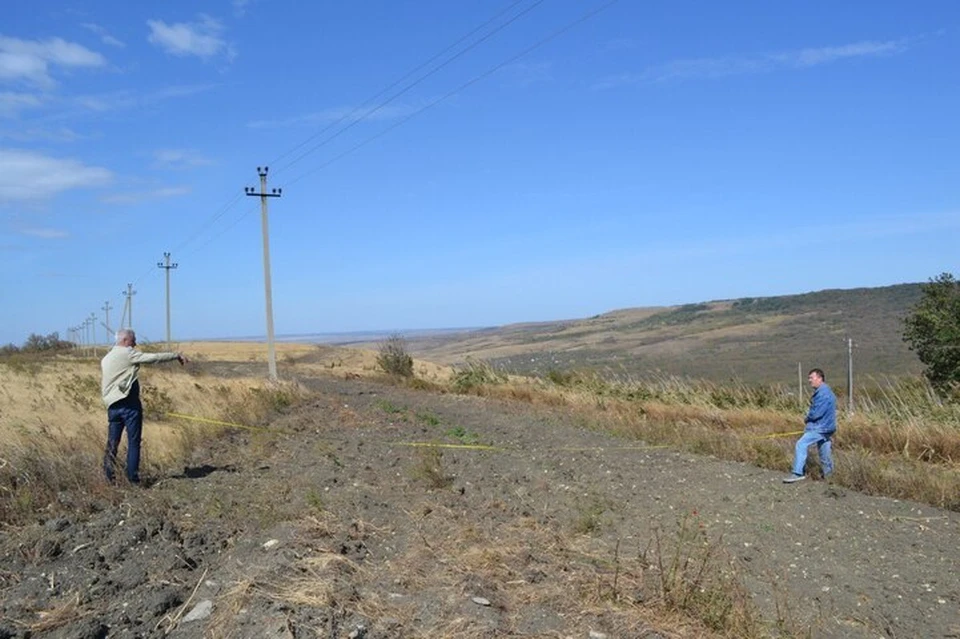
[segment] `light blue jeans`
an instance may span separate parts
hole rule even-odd
[[[834,433],[823,433],[807,430],[796,443],[793,467],[793,473],[796,475],[803,475],[809,447],[816,443],[818,449],[818,453],[824,476],[830,475],[833,471],[833,463],[831,449],[831,438]]]

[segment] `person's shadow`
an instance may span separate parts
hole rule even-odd
[[[212,473],[218,471],[236,473],[237,469],[231,465],[221,466],[216,466],[208,464],[203,464],[198,466],[185,466],[182,475],[175,477],[179,478],[197,479],[206,477]]]

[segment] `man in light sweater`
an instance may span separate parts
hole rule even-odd
[[[139,466],[143,415],[138,377],[140,364],[178,360],[182,366],[189,360],[181,354],[172,352],[146,353],[136,350],[136,333],[129,329],[120,329],[116,334],[116,344],[101,361],[102,375],[102,397],[108,413],[108,434],[103,466],[107,480],[113,482],[115,478],[114,472],[118,447],[124,428],[127,433],[127,458],[126,471],[127,479],[133,484],[139,484]]]

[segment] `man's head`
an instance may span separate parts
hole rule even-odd
[[[808,372],[808,380],[810,385],[815,389],[819,388],[823,384],[825,380],[825,376],[822,370],[818,368],[814,368]]]
[[[116,334],[116,344],[120,346],[136,346],[136,333],[131,329],[119,329]]]

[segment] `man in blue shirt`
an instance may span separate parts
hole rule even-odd
[[[830,387],[826,384],[823,371],[815,368],[808,373],[808,381],[814,390],[806,420],[804,433],[796,443],[792,474],[784,479],[784,483],[793,483],[806,479],[804,472],[808,449],[811,445],[816,444],[824,477],[829,476],[833,470],[833,464],[831,452],[831,439],[836,430],[836,398]]]

